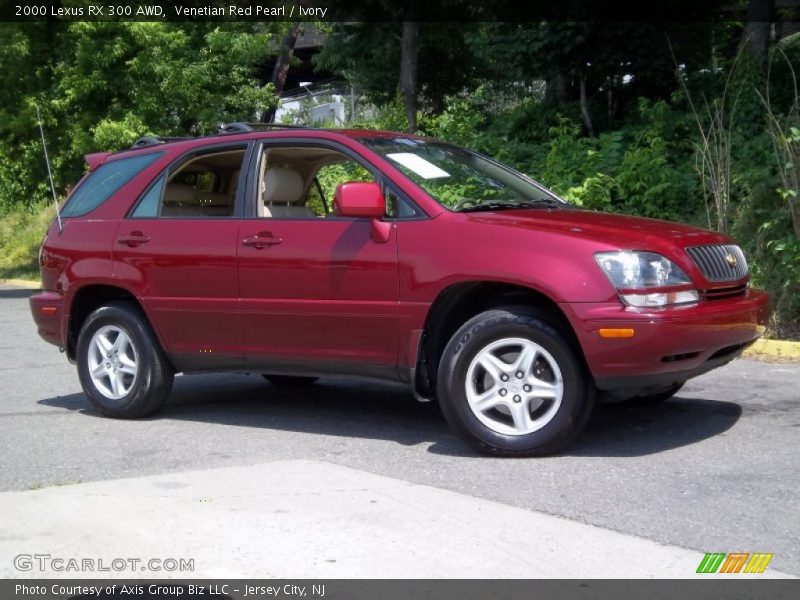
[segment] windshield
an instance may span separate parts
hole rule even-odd
[[[387,159],[443,206],[454,211],[498,210],[516,208],[563,208],[571,206],[525,176],[486,157],[459,147],[435,141],[398,137],[394,138],[365,138],[360,140],[363,144]]]

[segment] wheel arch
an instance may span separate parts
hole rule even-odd
[[[440,360],[446,345],[458,328],[471,318],[484,311],[505,306],[517,306],[522,307],[543,317],[565,337],[575,351],[578,358],[586,366],[586,360],[577,337],[566,315],[555,301],[542,291],[529,287],[511,283],[492,281],[471,281],[452,284],[441,291],[429,308],[417,346],[415,358],[411,363],[411,380],[416,396],[423,398],[435,398],[437,374]]]
[[[69,317],[67,325],[67,338],[66,352],[69,360],[74,361],[76,357],[77,340],[84,322],[91,313],[98,308],[111,302],[127,301],[137,308],[163,346],[157,332],[154,328],[140,299],[130,290],[120,285],[98,282],[83,285],[71,295],[69,306]]]

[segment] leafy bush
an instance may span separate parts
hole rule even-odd
[[[700,213],[699,189],[691,167],[691,148],[682,138],[684,120],[664,101],[653,104],[641,99],[637,120],[620,129],[602,133],[595,138],[582,137],[580,125],[568,118],[560,117],[556,125],[550,128],[551,137],[544,163],[538,174],[539,179],[569,200],[587,208],[612,211],[670,220],[695,221]]]

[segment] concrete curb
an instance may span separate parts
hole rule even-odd
[[[29,289],[30,288],[34,288],[39,289],[41,286],[41,282],[37,280],[28,280],[22,279],[11,278],[7,279],[0,279],[0,284],[10,285],[11,286]]]
[[[767,356],[788,359],[795,361],[800,361],[800,342],[782,341],[778,340],[760,339],[742,354],[747,357],[763,357]]]

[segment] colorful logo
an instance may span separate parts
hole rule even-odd
[[[774,555],[770,553],[706,553],[698,567],[696,572],[704,574],[719,573],[747,573],[752,574],[763,573]]]

